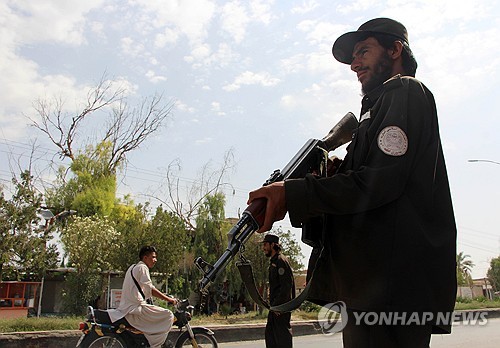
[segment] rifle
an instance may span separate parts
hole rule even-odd
[[[358,127],[358,122],[353,113],[349,112],[337,123],[323,139],[309,139],[291,160],[282,170],[275,170],[262,186],[268,185],[274,182],[297,178],[303,178],[308,173],[315,171],[326,173],[328,154],[327,153],[352,140],[353,131]],[[206,294],[211,284],[221,272],[225,269],[227,265],[235,256],[240,249],[244,249],[244,245],[253,233],[258,230],[263,223],[266,204],[266,199],[259,199],[253,201],[245,210],[239,220],[231,229],[228,234],[228,247],[213,266],[200,257],[195,258],[195,263],[204,275],[199,284],[199,289],[202,294]],[[303,240],[308,238],[303,236]]]

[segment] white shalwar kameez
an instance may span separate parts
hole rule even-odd
[[[149,343],[152,348],[160,347],[164,343],[173,323],[174,315],[170,310],[157,306],[148,304],[139,291],[131,276],[131,271],[133,268],[133,274],[140,286],[146,298],[151,298],[154,286],[151,280],[148,266],[144,262],[140,261],[135,265],[130,266],[126,273],[123,285],[120,303],[118,308],[108,310],[111,321],[114,322],[124,317],[132,326],[143,332]]]

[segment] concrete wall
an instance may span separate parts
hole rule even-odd
[[[472,299],[477,297],[484,296],[483,292],[483,288],[480,286],[476,286],[476,285],[472,287],[458,287],[457,290],[457,296],[464,298],[468,298]]]

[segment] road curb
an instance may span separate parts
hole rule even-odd
[[[28,332],[6,333],[0,333],[0,347],[5,348],[16,348],[20,347],[27,348],[74,348],[81,334],[80,330],[68,330],[66,331],[50,331]],[[265,323],[259,323],[257,324],[221,325],[211,325],[206,326],[213,331],[218,342],[223,343],[264,339]],[[321,333],[321,328],[317,321],[313,320],[309,321],[292,321],[292,330],[294,336],[312,335]],[[473,316],[477,313],[487,313],[486,318],[490,319],[495,318],[500,318],[500,308],[484,309],[456,311],[458,313],[469,313]],[[456,315],[457,318],[467,318],[467,316]]]

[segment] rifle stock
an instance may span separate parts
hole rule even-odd
[[[325,152],[327,153],[350,141],[352,138],[353,131],[357,128],[358,122],[353,113],[349,112],[338,122],[322,140],[314,139],[309,139],[290,161],[282,170],[275,170],[262,186],[265,186],[278,181],[303,177],[323,164],[326,170],[326,165]],[[201,270],[204,275],[199,284],[200,291],[205,294],[211,284],[233,258],[254,232],[257,231],[263,222],[266,203],[265,199],[259,199],[254,201],[247,207],[238,221],[231,229],[228,234],[228,246],[225,251],[219,258],[214,265],[211,265],[198,256],[195,260],[196,266]]]

